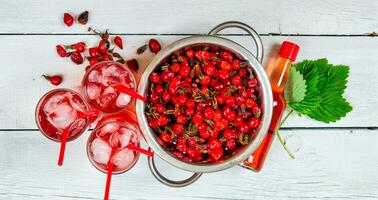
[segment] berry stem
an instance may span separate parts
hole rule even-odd
[[[64,158],[66,143],[68,135],[68,128],[67,128],[63,130],[63,132],[61,140],[60,153],[59,152],[58,166],[62,166]]]
[[[290,157],[293,159],[295,158],[293,154],[289,148],[288,148],[279,131],[279,130],[287,120],[291,114],[292,114],[294,110],[291,110],[284,118],[281,122],[278,128],[277,135],[278,138],[283,147]]]

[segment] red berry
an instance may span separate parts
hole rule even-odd
[[[164,114],[160,115],[157,119],[157,125],[160,126],[164,126],[168,124],[169,120],[169,118],[165,115]]]
[[[249,129],[249,127],[248,123],[243,122],[239,127],[239,130],[243,133],[247,133]]]
[[[257,118],[251,118],[249,122],[248,121],[248,126],[251,128],[256,128],[259,124],[260,120]]]
[[[200,83],[203,85],[201,86],[205,86],[205,87],[209,84],[211,79],[209,75],[208,77],[207,75],[203,77],[200,81]]]
[[[72,61],[76,64],[78,64],[78,65],[83,63],[84,60],[81,54],[77,52],[73,52],[70,57]]]
[[[194,115],[195,111],[194,108],[186,108],[185,113],[187,116],[191,116]]]
[[[210,107],[206,107],[203,112],[203,115],[205,119],[213,119],[214,115],[214,112],[212,108]]]
[[[98,64],[98,59],[94,57],[91,57],[87,60],[89,60],[89,64],[92,65],[96,64],[97,62]]]
[[[74,20],[74,19],[72,15],[68,13],[64,13],[64,19],[63,17],[64,22],[67,26],[71,26],[73,24]]]
[[[184,128],[182,124],[176,124],[172,125],[172,130],[175,134],[180,135],[184,132]]]
[[[184,153],[185,151],[186,153],[186,147],[187,149],[186,144],[181,143],[177,143],[176,145],[176,149],[179,150],[179,151]]]
[[[60,75],[56,75],[52,76],[43,75],[43,76],[46,80],[50,81],[51,84],[56,86],[60,84],[61,84],[62,80],[62,77]]]
[[[160,84],[159,84],[155,86],[154,89],[155,93],[159,95],[161,95],[164,91],[164,87]]]
[[[223,80],[224,80],[228,79],[230,75],[229,76],[229,71],[222,69],[220,71],[219,69],[218,76],[219,78]]]
[[[209,138],[210,137],[210,133],[206,130],[202,130],[204,131],[200,131],[200,137],[205,140]]]
[[[226,143],[226,147],[231,150],[235,148],[236,147],[236,143],[234,139],[230,139],[232,140],[227,140]]]
[[[228,140],[234,138],[235,138],[235,131],[234,133],[233,129],[226,129],[228,130],[224,130],[222,134],[225,139]]]
[[[240,64],[239,60],[233,60],[231,65],[233,70],[239,70],[240,68]]]
[[[150,39],[149,44],[149,48],[151,52],[156,54],[157,53],[161,50],[161,46],[159,42],[155,39]]]
[[[150,101],[155,104],[159,102],[159,96],[155,93],[151,93],[150,96]]]
[[[244,122],[242,117],[241,116],[237,116],[234,121],[235,126],[240,127],[243,123]]]
[[[216,70],[215,66],[210,64],[206,64],[203,68],[205,74],[209,76],[213,76],[215,74]]]
[[[229,62],[232,62],[233,58],[230,52],[224,51],[222,52],[221,53],[221,57],[224,61],[225,60]]]
[[[228,121],[233,121],[236,117],[236,112],[235,114],[234,110],[232,110],[230,106],[227,105],[223,107],[223,114],[224,118]]]
[[[195,102],[193,98],[190,98],[186,100],[185,104],[186,108],[194,108],[195,106]]]
[[[253,88],[256,87],[257,83],[257,79],[255,78],[251,80],[248,80],[247,83],[247,87]]]
[[[139,67],[139,65],[136,59],[134,58],[132,59],[131,59],[127,61],[126,62],[127,66],[134,71],[138,71]]]
[[[158,73],[154,72],[152,73],[151,73],[150,77],[150,81],[153,83],[160,83],[161,79],[160,80],[160,75]]]
[[[110,59],[110,55],[108,53],[104,52],[102,53],[101,54],[102,59],[100,60],[104,61],[108,61]]]
[[[186,56],[189,58],[193,58],[194,56],[194,51],[191,49],[186,51]]]
[[[167,71],[163,71],[161,74],[161,77],[162,81],[166,82],[170,82],[173,77],[174,77],[174,73],[168,70],[165,70]]]
[[[245,100],[245,105],[247,108],[251,108],[255,106],[257,104],[252,100],[254,99],[249,99],[251,98]]]
[[[226,61],[224,61],[222,60],[220,64],[221,69],[228,71],[230,71],[232,69],[230,63]]]
[[[163,91],[162,97],[162,101],[166,103],[170,101],[171,97],[172,96],[168,93],[170,92],[165,91],[164,93]]]
[[[86,44],[84,42],[80,42],[75,44],[74,43],[74,48],[77,52],[81,53],[85,51],[86,49]]]
[[[88,16],[89,12],[87,11],[85,11],[79,15],[78,18],[78,22],[83,25],[85,25],[88,21]]]
[[[174,63],[170,66],[170,70],[174,73],[178,73],[180,69],[180,67],[181,67],[179,63]]]
[[[192,120],[194,124],[198,124],[197,125],[202,123],[202,115],[198,112],[193,116]]]
[[[181,116],[178,116],[176,120],[177,122],[177,123],[185,125],[183,124],[186,124],[187,120],[187,119],[188,118],[183,115],[179,115]]]
[[[182,66],[179,71],[179,74],[183,77],[189,77],[190,73],[190,66],[182,65]]]
[[[98,48],[94,47],[93,48],[89,48],[89,55],[92,57],[98,57],[99,56],[99,52]]]
[[[115,36],[113,40],[116,45],[121,49],[123,49],[123,42],[121,37],[119,36]]]
[[[57,53],[60,57],[68,57],[69,55],[66,51],[62,45],[56,45],[56,49]]]
[[[164,131],[163,131],[160,136],[163,141],[169,143],[173,140],[172,139],[171,135]]]
[[[204,50],[198,50],[200,51],[196,51],[195,54],[196,59],[200,61],[204,61],[202,60],[206,61],[210,60],[211,56],[209,52]]]
[[[210,149],[214,149],[221,148],[222,144],[222,142],[220,140],[216,139],[210,139],[207,143],[207,148]]]
[[[236,86],[238,86],[242,84],[242,78],[241,77],[236,75],[236,76],[233,77],[231,81],[232,84]]]
[[[222,148],[217,148],[219,149],[212,149],[208,150],[208,154],[213,158],[216,160],[218,160],[223,156],[223,152]]]
[[[195,149],[191,147],[187,147],[186,150],[186,154],[191,157],[194,157],[196,154],[196,150]]]
[[[98,48],[99,52],[103,53],[107,52],[107,51],[109,47],[109,42],[106,40],[101,40],[98,45]]]

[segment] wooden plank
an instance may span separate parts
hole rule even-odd
[[[299,150],[295,154],[297,159],[291,160],[285,153],[276,139],[273,145],[271,151],[264,168],[259,174],[240,167],[235,167],[225,171],[203,175],[197,183],[185,188],[168,188],[156,181],[149,171],[145,157],[141,159],[133,169],[127,173],[113,177],[111,192],[111,199],[248,199],[360,199],[378,199],[378,171],[376,167],[378,163],[378,130],[354,130],[310,130],[282,131],[292,149],[299,146]],[[102,199],[106,175],[92,167],[86,156],[85,148],[87,133],[74,142],[68,144],[64,166],[60,168],[56,167],[56,162],[59,149],[58,143],[51,142],[36,131],[30,132],[0,132],[0,199],[54,199]],[[190,174],[179,170],[158,159],[159,168],[169,177],[184,178]]]
[[[41,75],[45,73],[51,74],[60,73],[64,75],[65,79],[61,87],[77,88],[80,84],[84,71],[85,64],[78,66],[74,65],[69,59],[63,59],[58,57],[55,52],[55,45],[59,42],[68,44],[80,41],[85,41],[92,45],[98,39],[93,35],[78,36],[52,36],[48,35],[8,36],[1,35],[0,38],[2,42],[0,58],[1,73],[0,86],[2,93],[0,100],[0,129],[25,129],[36,128],[34,121],[34,110],[37,102],[44,93],[51,89],[55,88],[42,79]],[[356,37],[349,38],[341,37],[263,37],[265,48],[265,63],[269,62],[270,55],[276,55],[277,49],[276,45],[287,39],[291,40],[301,45],[302,49],[297,60],[306,58],[311,59],[326,57],[333,63],[345,64],[351,66],[351,71],[346,95],[355,109],[347,117],[336,123],[330,124],[319,123],[309,119],[294,116],[287,122],[286,127],[373,127],[377,126],[378,113],[375,108],[376,100],[373,95],[378,93],[378,81],[376,77],[378,73],[378,48],[378,38]],[[135,49],[145,43],[152,36],[123,36],[126,48],[120,53],[128,58],[134,57]],[[246,35],[229,37],[245,46],[249,47],[252,43]],[[158,38],[164,46],[184,36],[159,36]],[[143,69],[152,57],[151,53],[147,52],[138,58]]]
[[[68,28],[62,23],[62,14],[68,11],[77,15],[84,10],[90,10],[90,19],[88,25],[103,28],[110,28],[113,32],[135,34],[146,33],[169,34],[181,34],[206,33],[214,26],[224,21],[237,20],[247,23],[254,27],[259,33],[306,34],[366,34],[377,30],[378,24],[378,1],[371,1],[363,3],[357,0],[338,0],[320,3],[316,1],[304,0],[285,1],[275,0],[271,1],[243,0],[237,2],[229,1],[205,1],[197,0],[180,2],[176,1],[162,0],[158,2],[151,0],[136,0],[122,1],[112,0],[105,3],[100,1],[68,1],[60,0],[52,2],[47,0],[38,0],[32,1],[20,0],[18,1],[5,1],[1,3],[0,12],[1,23],[0,28],[0,33],[86,33],[86,27],[78,25]]]

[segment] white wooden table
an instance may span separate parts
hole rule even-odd
[[[59,43],[67,44],[83,40],[92,45],[97,40],[96,36],[87,33],[86,26],[75,25],[69,28],[63,25],[61,18],[64,11],[79,13],[85,10],[91,11],[88,25],[102,29],[109,28],[113,33],[122,34],[126,49],[120,53],[127,58],[134,57],[135,49],[153,37],[159,39],[164,46],[180,38],[195,34],[205,34],[214,26],[224,21],[237,20],[250,24],[261,34],[266,50],[265,63],[277,49],[272,47],[286,39],[300,44],[301,50],[297,60],[327,57],[331,63],[345,64],[351,67],[346,97],[355,108],[348,116],[337,123],[325,124],[294,116],[290,118],[282,133],[290,141],[300,141],[295,160],[290,159],[276,140],[273,145],[263,171],[257,174],[238,166],[219,173],[205,174],[197,183],[185,188],[169,188],[156,181],[148,170],[146,159],[141,159],[131,172],[113,177],[111,199],[302,199],[378,199],[378,64],[378,37],[368,36],[372,32],[378,32],[378,1],[339,0],[327,1],[296,0],[290,1],[273,0],[269,1],[244,0],[236,1],[173,1],[163,0],[95,1],[1,0],[0,5],[0,157],[0,199],[65,199],[102,199],[106,175],[97,171],[88,161],[84,147],[88,133],[68,145],[64,167],[60,168],[56,166],[59,145],[48,140],[39,133],[34,121],[34,108],[40,97],[53,87],[40,77],[45,73],[62,73],[66,79],[61,87],[75,87],[79,85],[85,66],[75,66],[70,61],[58,58],[55,52],[55,45]],[[254,50],[249,37],[238,31],[226,31],[226,36]],[[171,177],[182,178],[190,174],[178,170],[161,161],[160,166]],[[148,63],[153,55],[146,53],[138,59],[143,67]]]

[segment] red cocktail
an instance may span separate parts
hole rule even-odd
[[[139,136],[141,136],[140,131],[135,119],[135,114],[128,110],[123,110],[125,111],[115,114],[106,116],[100,120],[88,139],[87,148],[87,152],[89,160],[96,168],[102,172],[107,173],[107,177],[104,200],[109,199],[109,193],[112,174],[118,174],[126,172],[134,166],[138,159],[140,153],[152,156],[152,152],[140,148]]]
[[[73,140],[80,136],[88,126],[90,122],[90,118],[91,114],[88,107],[78,93],[72,90],[66,89],[55,89],[44,95],[38,103],[36,110],[36,121],[39,128],[43,135],[52,140],[57,141],[62,143],[58,165],[62,165],[65,146],[65,142]]]
[[[130,103],[132,99],[130,95],[126,92],[118,90],[120,87],[128,89],[135,94],[136,84],[135,77],[131,71],[124,65],[117,62],[107,61],[98,63],[91,67],[85,75],[82,84],[83,84],[86,97],[89,103],[99,110],[103,112],[109,113],[113,113],[121,110],[126,107]]]

